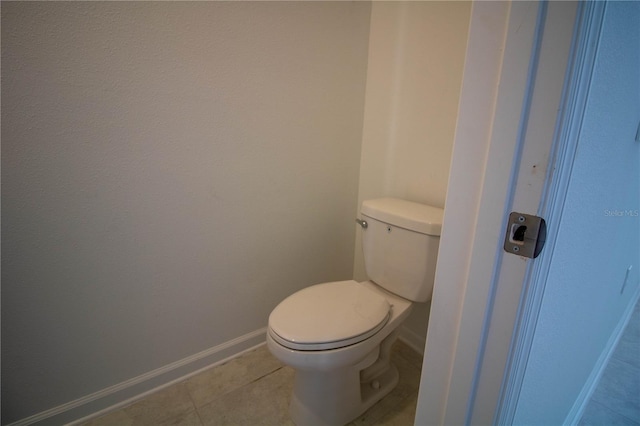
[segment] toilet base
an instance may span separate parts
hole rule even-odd
[[[399,380],[399,374],[397,369],[390,361],[390,353],[391,347],[398,334],[394,332],[360,362],[356,365],[332,371],[297,370],[294,384],[294,388],[290,406],[290,416],[294,423],[299,426],[319,425],[324,426],[340,426],[352,421],[389,393],[397,384]]]

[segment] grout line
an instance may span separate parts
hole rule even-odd
[[[272,370],[267,372],[239,386],[232,389],[229,389],[203,404],[199,406],[196,403],[189,386],[187,384],[187,392],[192,403],[196,410],[197,410],[212,403],[220,398],[259,380],[285,367],[282,365]],[[227,362],[202,370],[198,373],[188,378],[185,382],[189,381],[196,378],[200,375],[209,373],[210,371],[228,364],[228,362]],[[261,344],[244,352],[239,356],[229,361],[232,362],[241,359],[248,354],[256,350],[265,344]]]
[[[254,379],[242,386],[241,387],[241,388],[254,383],[266,377],[271,375],[280,370],[284,368],[285,367],[284,365],[277,368]]]
[[[199,413],[198,408],[192,395],[192,393],[188,384],[188,381],[192,378],[197,376],[198,374],[197,374],[189,378],[184,380],[185,387],[191,403],[195,410],[201,425],[204,425],[201,418]],[[206,370],[199,373],[199,374],[203,373],[208,370]],[[225,364],[220,364],[223,365]]]
[[[195,411],[201,426],[204,426],[204,421],[203,421],[202,417],[198,408],[196,408]]]

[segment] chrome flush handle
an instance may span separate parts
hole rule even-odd
[[[357,218],[355,220],[363,229],[367,229],[368,225],[368,224],[365,220],[361,220]]]

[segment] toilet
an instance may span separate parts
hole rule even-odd
[[[312,285],[293,294],[282,301],[270,314],[267,335],[268,348],[277,359],[294,369],[296,373],[290,407],[290,417],[297,426],[318,425],[344,425],[360,415],[392,390],[398,382],[399,376],[397,369],[390,361],[391,346],[398,337],[399,327],[409,314],[414,302],[425,302],[431,299],[443,209],[393,198],[382,198],[364,201],[361,208],[361,220],[356,220],[362,227],[362,238],[365,268],[370,281],[358,282],[349,280]]]

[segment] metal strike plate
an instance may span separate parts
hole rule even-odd
[[[536,258],[539,254],[544,246],[546,238],[546,224],[543,218],[535,216],[516,212],[512,212],[509,216],[508,224],[505,237],[504,250],[510,253],[530,258]]]

